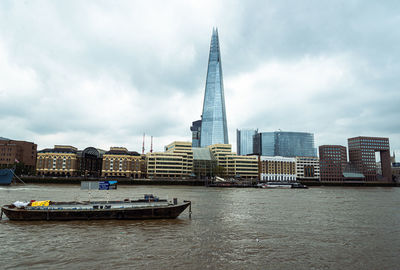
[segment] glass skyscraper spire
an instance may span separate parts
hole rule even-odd
[[[211,41],[205,90],[202,116],[200,140],[200,146],[203,147],[210,145],[219,143],[222,144],[228,144],[228,137],[224,93],[222,69],[218,33],[218,29],[213,29]]]

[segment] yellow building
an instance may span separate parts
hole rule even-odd
[[[149,178],[176,178],[199,177],[211,177],[214,173],[216,164],[224,169],[224,176],[229,177],[252,178],[257,178],[258,174],[258,160],[256,156],[239,156],[231,151],[231,145],[227,144],[216,144],[212,145],[207,148],[196,148],[196,163],[194,167],[194,152],[190,142],[175,141],[165,147],[165,152],[148,153],[146,156],[147,166],[147,174]]]
[[[154,152],[146,154],[147,170],[147,176],[150,178],[184,178],[190,176],[191,171],[188,167],[188,155],[185,153],[161,152]]]
[[[260,181],[296,181],[296,160],[295,158],[276,156],[260,156]]]
[[[102,177],[118,177],[139,178],[143,177],[144,172],[142,172],[143,167],[141,163],[145,162],[140,155],[136,152],[129,152],[126,148],[122,147],[111,147],[110,150],[103,155],[102,173]]]
[[[60,145],[55,145],[53,149],[46,149],[42,150],[37,153],[37,160],[36,171],[38,175],[53,176],[77,176],[77,148],[72,146]]]
[[[183,154],[184,157],[186,157],[186,164],[183,164],[185,174],[189,175],[192,173],[193,169],[193,153],[192,146],[191,142],[175,141],[165,147],[165,151],[168,153]]]
[[[257,156],[240,156],[233,152],[232,152],[230,144],[216,144],[208,146],[208,147],[213,155],[217,160],[217,164],[225,169],[224,177],[251,178],[258,178],[258,160]]]

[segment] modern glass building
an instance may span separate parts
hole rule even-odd
[[[253,153],[263,156],[275,156],[275,133],[273,132],[263,132],[261,133],[257,133],[254,135],[253,142]]]
[[[250,129],[243,129],[241,130],[237,129],[237,154],[240,155],[244,155],[253,154],[253,138],[256,133],[257,135],[258,130]]]
[[[192,122],[192,125],[190,129],[192,132],[192,147],[200,147],[200,143],[201,127],[201,120],[197,120],[197,121]]]
[[[279,131],[275,133],[275,155],[279,156],[292,157],[301,156],[308,157],[312,157],[317,156],[316,152],[316,148],[314,146],[314,134],[310,133],[300,132],[285,132]]]
[[[201,127],[200,144],[201,147],[205,147],[214,144],[228,144],[228,138],[226,114],[224,95],[223,79],[221,61],[218,33],[218,29],[213,29],[211,41],[205,90],[203,106]]]
[[[253,145],[254,153],[259,155],[266,156],[271,156],[294,157],[298,156],[309,157],[317,157],[316,150],[314,146],[314,136],[312,133],[296,132],[289,132],[277,131],[275,132],[267,132],[257,133],[254,137]]]

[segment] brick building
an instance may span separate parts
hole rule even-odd
[[[0,138],[0,168],[8,168],[16,166],[17,168],[16,172],[22,174],[34,174],[36,165],[37,145],[32,142],[20,141],[16,140],[12,140],[4,138]]]
[[[320,181],[325,182],[339,182],[343,181],[343,173],[345,168],[347,164],[347,152],[346,147],[339,145],[323,145],[319,146],[320,168]]]
[[[348,138],[349,157],[349,161],[365,176],[365,181],[370,182],[383,181],[387,182],[391,182],[392,180],[390,153],[389,138],[371,137],[366,137],[358,136],[360,137]],[[376,158],[375,153],[380,152],[380,160],[381,164],[382,174],[377,174]]]

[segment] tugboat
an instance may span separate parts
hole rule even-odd
[[[10,185],[12,181],[14,174],[14,170],[12,169],[0,169],[0,185]]]
[[[4,205],[1,209],[1,216],[3,213],[11,220],[27,221],[38,220],[57,221],[74,220],[99,220],[118,219],[123,220],[146,219],[171,219],[176,218],[189,206],[189,217],[191,214],[191,201],[185,201],[179,203],[175,197],[172,202],[147,194],[143,199],[133,200],[126,199],[122,201],[106,201],[60,202],[44,201],[18,202],[8,205]]]

